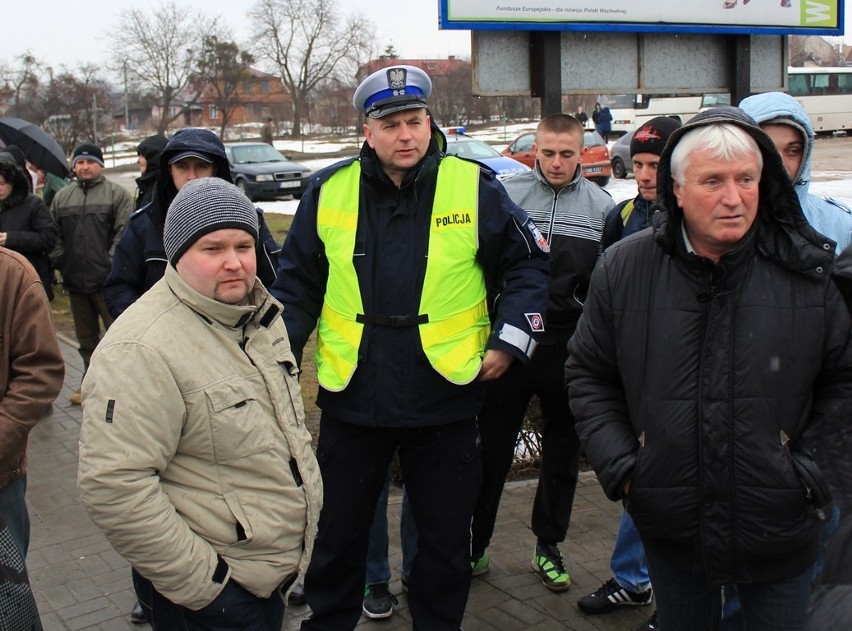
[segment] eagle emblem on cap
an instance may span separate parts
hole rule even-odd
[[[651,127],[638,130],[634,135],[638,142],[646,142],[654,140],[661,140],[662,137],[657,130]]]
[[[387,71],[387,75],[388,83],[388,87],[393,90],[405,90],[407,79],[407,70],[404,68],[394,68]]]

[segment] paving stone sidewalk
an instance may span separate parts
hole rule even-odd
[[[72,344],[62,339],[61,345],[66,361],[66,383],[50,414],[37,425],[30,436],[27,495],[32,525],[31,543],[28,558],[30,576],[45,631],[149,629],[131,624],[127,616],[135,600],[131,585],[129,565],[115,552],[100,531],[89,521],[75,488],[81,408],[68,403],[68,397],[81,384],[82,362]],[[535,481],[507,483],[490,552],[492,570],[483,577],[474,579],[463,625],[465,631],[516,630],[634,631],[652,612],[652,607],[628,608],[600,616],[585,616],[576,609],[576,600],[598,587],[609,575],[609,556],[619,521],[620,505],[607,501],[593,475],[583,473],[578,487],[568,540],[561,547],[574,583],[569,591],[559,594],[547,592],[529,568],[535,538],[530,529],[530,514],[535,488]],[[399,537],[400,496],[391,495],[389,510],[393,576],[391,590],[399,597],[399,607],[390,620],[378,622],[361,619],[359,631],[392,631],[411,628],[411,620],[396,568],[400,566]],[[288,631],[299,629],[299,621],[308,614],[307,606],[288,609],[284,627]]]

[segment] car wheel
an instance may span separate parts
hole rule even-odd
[[[614,158],[612,161],[612,173],[615,178],[620,179],[625,179],[627,175],[626,167],[621,159],[622,158]]]
[[[236,184],[243,192],[249,200],[253,202],[255,201],[248,188],[246,181],[241,179],[236,182]]]
[[[594,182],[603,188],[604,187],[609,183],[610,179],[611,178],[607,176],[605,177],[598,177],[594,179]]]

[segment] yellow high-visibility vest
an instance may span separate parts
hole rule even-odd
[[[484,274],[476,259],[478,247],[478,200],[479,166],[451,157],[445,157],[439,168],[431,217],[427,264],[417,320],[422,348],[434,369],[452,383],[463,384],[473,381],[478,374],[490,330],[487,308]],[[319,321],[316,360],[319,383],[329,391],[345,390],[357,366],[358,352],[363,332],[364,309],[353,259],[358,221],[361,163],[355,161],[337,170],[322,187],[318,201],[317,228],[319,237],[324,243],[329,269],[325,297]]]

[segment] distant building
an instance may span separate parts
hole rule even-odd
[[[285,90],[279,77],[275,75],[249,68],[244,79],[240,81],[229,100],[236,103],[228,125],[236,125],[248,123],[263,123],[269,115],[279,124],[291,119],[292,102]],[[198,120],[192,120],[193,125],[213,127],[221,125],[222,117],[216,89],[208,85],[203,91],[197,102],[199,107]]]
[[[839,66],[844,65],[848,62],[852,63],[849,48],[842,45],[836,46],[822,37],[810,35],[812,36],[790,36],[789,40],[790,58],[790,65],[797,67],[810,66]]]
[[[439,85],[443,79],[450,77],[459,73],[470,72],[471,64],[466,61],[458,59],[452,55],[445,59],[406,59],[387,56],[382,56],[359,66],[356,75],[356,84],[361,82],[365,77],[380,69],[397,65],[408,65],[422,69],[429,75],[433,82],[433,86]]]

